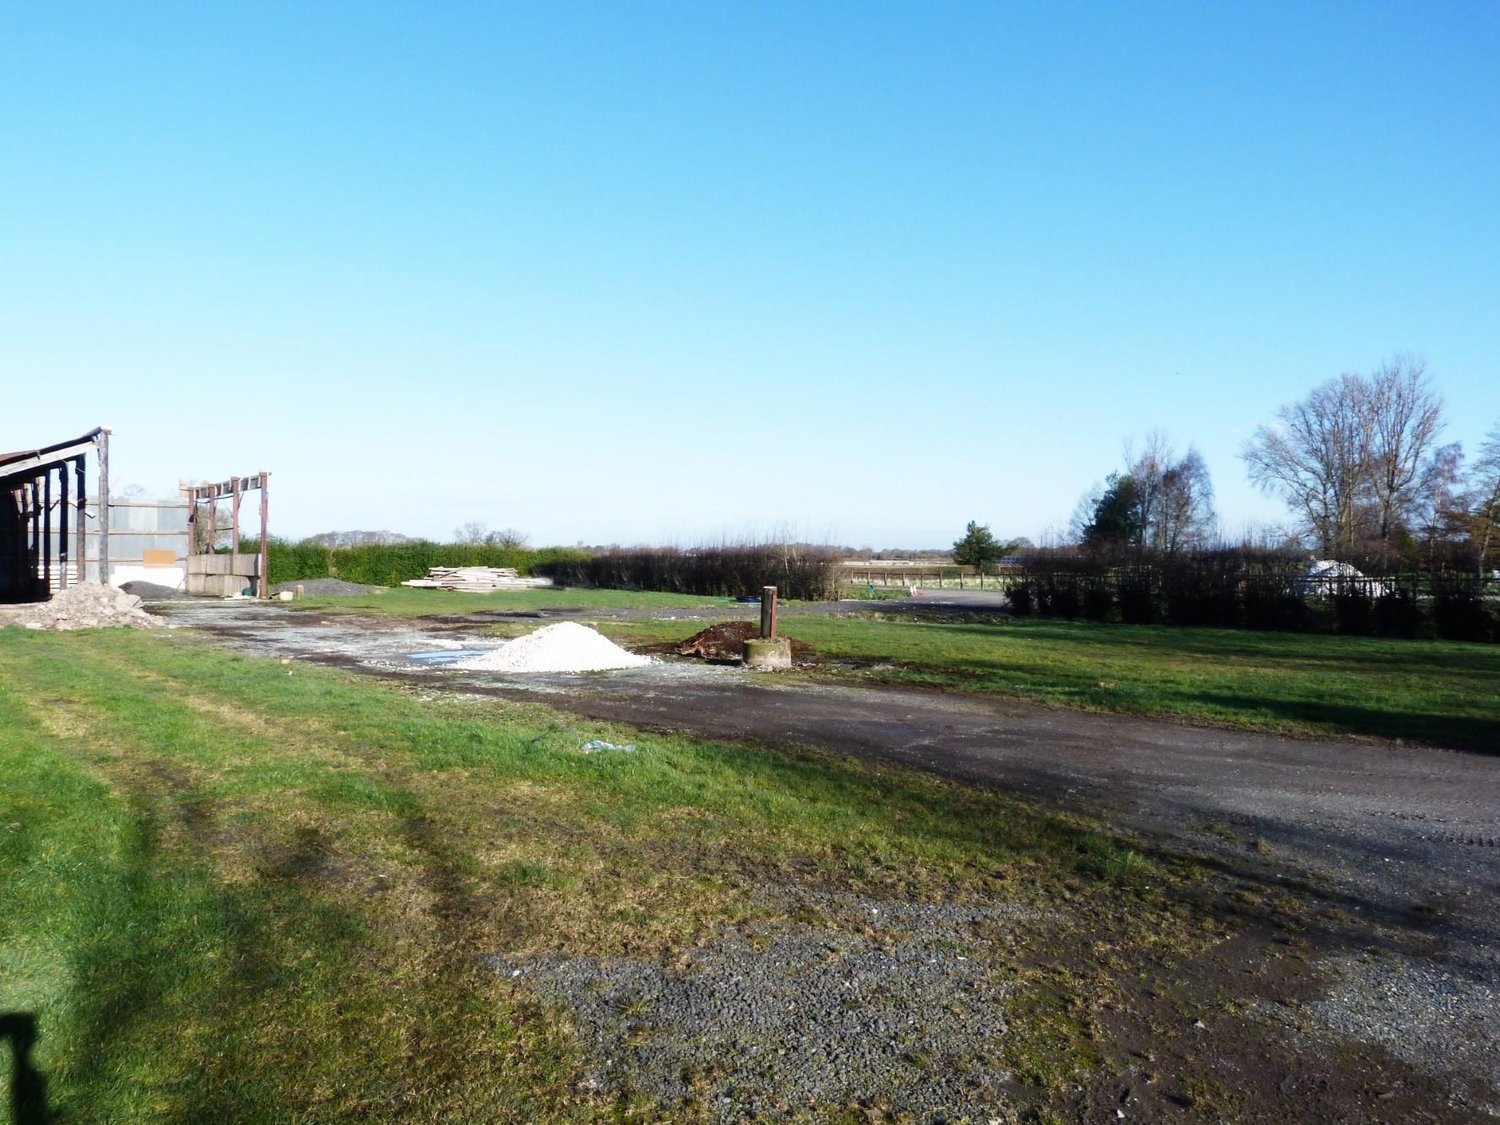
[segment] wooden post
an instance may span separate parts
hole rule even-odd
[[[232,502],[232,554],[238,555],[240,548],[240,510],[241,496],[240,479],[237,475],[231,478]]]
[[[76,543],[78,580],[81,584],[87,581],[86,532],[86,465],[84,456],[80,456],[75,460],[76,510]]]
[[[762,592],[760,634],[763,639],[772,639],[776,637],[777,612],[777,586],[764,586]]]
[[[51,520],[52,498],[51,473],[49,469],[42,475],[43,489],[42,518],[42,577],[50,598],[52,555],[52,524]]]
[[[65,590],[69,583],[68,565],[69,561],[69,491],[67,467],[64,463],[58,468],[59,480],[59,507],[58,536],[59,590]]]
[[[260,541],[258,594],[261,599],[269,599],[268,546],[268,483],[269,473],[263,470],[259,473],[260,481]]]
[[[210,490],[209,508],[208,541],[205,553],[212,555],[216,552],[217,530],[217,492]]]
[[[40,564],[40,516],[38,503],[36,482],[32,480],[24,484],[25,499],[24,504],[25,508],[28,538],[25,570],[34,586]],[[28,586],[27,596],[31,596],[35,590]]]
[[[99,493],[98,506],[99,534],[99,580],[101,584],[109,585],[109,540],[110,518],[109,469],[108,439],[110,430],[101,428],[98,450]]]

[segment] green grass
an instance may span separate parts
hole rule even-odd
[[[404,617],[439,616],[492,612],[579,607],[589,609],[683,609],[700,610],[728,604],[727,599],[651,592],[573,588],[525,590],[479,593],[397,587],[368,595],[332,597],[309,597],[292,604],[326,614],[332,612],[376,613]]]
[[[1500,647],[1448,642],[1028,620],[952,622],[789,614],[781,619],[780,632],[811,645],[828,673],[866,680],[986,693],[1072,708],[1176,717],[1194,721],[1298,733],[1360,735],[1490,751],[1500,750]],[[702,623],[634,620],[602,624],[614,637],[661,641],[688,636]]]
[[[581,1059],[566,1020],[482,965],[485,954],[669,958],[731,920],[775,913],[759,889],[798,881],[881,897],[1089,903],[1085,915],[1112,918],[1111,941],[1159,944],[1179,916],[1164,897],[1183,875],[1145,861],[1083,819],[1052,814],[1026,801],[905,771],[613,729],[530,706],[413,694],[330,670],[244,659],[181,635],[127,631],[53,634],[0,629],[0,1011],[36,1013],[41,1034],[32,1060],[47,1080],[52,1108],[76,1121],[594,1120],[630,1110],[577,1087]],[[594,736],[637,743],[635,754],[580,754],[577,747]]]

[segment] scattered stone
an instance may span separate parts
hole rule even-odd
[[[982,958],[960,954],[1026,914],[1014,904],[973,905],[882,903],[880,908],[852,896],[808,897],[799,889],[791,892],[822,924],[768,920],[727,927],[668,964],[628,958],[490,955],[487,965],[542,1002],[568,1012],[585,1055],[580,1089],[639,1089],[672,1108],[690,1104],[706,1085],[719,1092],[719,1100],[702,1115],[709,1121],[779,1120],[794,1116],[789,1107],[883,1101],[901,1105],[903,1121],[979,1121],[1002,1100],[1009,1075],[1000,1061],[1007,1029],[1005,1001],[1010,987]]]

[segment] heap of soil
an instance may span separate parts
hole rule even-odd
[[[145,601],[187,600],[193,596],[180,589],[146,581],[129,581],[122,584],[119,588],[127,593],[134,595]]]
[[[677,655],[696,656],[715,663],[735,663],[743,659],[745,641],[759,636],[759,623],[750,621],[721,622],[710,626],[676,645],[673,650]],[[792,640],[793,659],[801,659],[810,652],[810,646],[802,642]]]

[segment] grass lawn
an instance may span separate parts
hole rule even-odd
[[[324,614],[342,612],[376,613],[404,617],[439,616],[534,609],[582,608],[607,610],[636,608],[659,610],[678,608],[700,611],[730,604],[728,599],[651,592],[571,588],[522,590],[481,593],[398,587],[364,596],[308,597],[293,604]]]
[[[178,634],[121,631],[56,634],[0,628],[0,1012],[35,1014],[41,1032],[33,1055],[53,1110],[74,1121],[553,1121],[654,1118],[651,1106],[578,1085],[580,1051],[567,1019],[483,963],[486,954],[662,958],[710,938],[718,925],[775,912],[760,889],[795,882],[915,901],[1071,902],[1088,924],[1105,927],[1113,957],[1224,929],[1213,894],[1190,894],[1202,874],[1135,853],[1084,822],[999,793],[966,789],[922,774],[611,729],[531,706],[424,696],[326,669],[245,659]],[[1085,1053],[1068,1013],[1083,1000],[1050,980],[1042,993],[1017,992],[1018,1012],[1038,1014],[1010,1037],[1014,1071],[1057,1083]],[[894,634],[877,622],[805,622],[824,645]],[[580,744],[597,737],[636,743],[634,753],[579,754]],[[945,649],[965,633],[912,632]]]
[[[1223,630],[1112,625],[1027,619],[953,623],[861,616],[785,615],[779,631],[812,646],[828,674],[995,694],[1060,706],[1154,715],[1297,733],[1350,734],[1500,752],[1500,646],[1442,642]],[[686,638],[702,626],[699,622],[634,620],[601,623],[617,640],[662,641]]]

